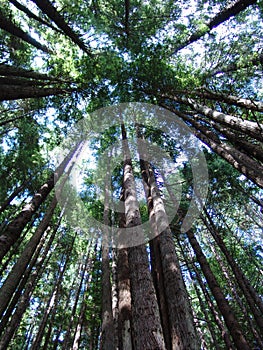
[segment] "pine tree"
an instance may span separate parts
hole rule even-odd
[[[263,308],[262,303],[262,190],[263,186],[262,55],[262,2],[250,0],[244,1],[152,1],[142,2],[113,0],[102,2],[32,0],[28,2],[4,0],[0,12],[0,183],[0,272],[0,349],[172,349],[262,349]],[[205,155],[209,179],[199,186],[208,188],[205,208],[199,202],[194,208],[199,212],[185,233],[185,223],[189,218],[199,189],[194,168],[199,150]],[[59,166],[55,167],[54,152],[59,144],[68,151],[64,159],[60,148]],[[163,120],[145,105],[156,107],[162,114],[169,113],[172,118]],[[188,136],[177,132],[176,123],[190,131]],[[192,152],[184,150],[188,141]],[[132,117],[125,114],[133,110]]]

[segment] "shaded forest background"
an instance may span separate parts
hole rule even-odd
[[[263,90],[262,70],[263,64],[263,1],[197,1],[77,0],[34,0],[30,1],[0,0],[0,6],[0,219],[0,316],[0,349],[138,349],[263,349],[262,255],[263,169],[262,134]],[[166,167],[158,169],[150,162],[143,161],[142,150],[138,149],[138,158],[125,157],[112,172],[105,165],[101,172],[110,173],[110,184],[105,184],[104,203],[98,199],[94,168],[87,169],[80,195],[89,214],[104,224],[122,228],[139,226],[140,222],[150,220],[153,230],[157,220],[167,221],[166,210],[179,204],[173,196],[179,179],[182,190],[179,208],[169,226],[153,240],[138,247],[117,249],[99,234],[92,239],[87,232],[74,229],[64,217],[65,207],[58,205],[54,187],[56,179],[70,170],[82,144],[77,145],[59,165],[55,164],[53,153],[76,124],[85,118],[92,124],[91,113],[101,108],[125,102],[141,102],[159,106],[176,115],[200,141],[200,145],[206,157],[209,178],[206,202],[189,231],[180,230],[195,191],[190,162],[179,160],[183,141],[153,127],[154,121],[147,125],[116,125],[95,138],[89,149],[95,161],[116,141],[141,137],[164,150],[176,166],[180,176],[173,175]],[[113,186],[113,197],[124,202],[124,215],[108,210],[107,186]],[[133,188],[137,184],[137,199]],[[131,151],[127,148],[123,150],[126,155]]]

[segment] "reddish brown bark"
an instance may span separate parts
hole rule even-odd
[[[128,249],[128,258],[130,269],[131,295],[132,303],[132,338],[135,349],[155,350],[165,350],[165,347],[161,325],[160,316],[157,301],[149,267],[148,259],[145,245],[141,244]],[[128,143],[124,125],[122,125],[123,146],[124,160],[124,174],[123,179],[124,201],[126,223],[125,227],[131,230],[132,235],[140,238],[144,236],[141,226],[141,219],[139,209],[139,205],[136,196],[135,182]]]

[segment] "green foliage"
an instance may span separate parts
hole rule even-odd
[[[201,96],[193,96],[193,91],[199,91],[204,87],[214,91],[258,100],[262,99],[262,63],[260,59],[262,40],[262,1],[205,35],[202,39],[174,55],[170,55],[172,49],[189,38],[192,33],[205,34],[208,30],[207,22],[227,5],[228,1],[162,1],[158,0],[140,1],[136,0],[124,2],[119,0],[99,1],[56,0],[52,2],[70,25],[92,51],[92,57],[85,54],[66,36],[34,20],[15,8],[7,1],[1,1],[2,11],[19,26],[43,43],[48,44],[51,51],[46,55],[12,35],[0,30],[0,63],[44,73],[59,80],[55,83],[44,81],[44,87],[57,86],[65,90],[65,94],[35,99],[4,101],[0,110],[0,205],[10,196],[17,187],[25,183],[23,190],[1,215],[2,229],[15,215],[50,175],[54,166],[49,155],[77,122],[99,108],[122,102],[138,101],[159,104],[161,94],[179,96],[191,94],[194,99],[211,107],[253,121],[262,119],[261,113],[249,111],[221,102],[207,101]],[[51,329],[49,349],[54,347],[53,341],[58,340],[58,349],[62,348],[68,327],[71,331],[71,343],[81,315],[82,332],[80,349],[98,349],[101,329],[101,266],[100,237],[92,232],[73,229],[63,219],[57,228],[61,208],[58,207],[49,225],[40,255],[32,271],[43,265],[29,302],[29,306],[9,346],[10,350],[30,347],[38,332],[44,312],[48,309],[48,303],[56,288],[59,297],[51,309],[41,346]],[[228,249],[259,294],[263,293],[261,281],[262,256],[259,206],[252,201],[251,196],[260,197],[262,193],[228,164],[212,152],[204,150],[207,159],[210,183],[206,206]],[[107,164],[100,162],[101,156],[116,143],[121,140],[119,125],[115,125],[92,139],[90,143],[90,151],[99,165],[99,172],[89,168],[83,175],[83,186],[79,194],[84,204],[84,210],[99,222],[103,223],[104,204],[98,195],[102,193]],[[203,336],[207,349],[214,348],[215,344],[208,329],[210,324],[216,335],[218,349],[224,348],[220,330],[205,299],[193,267],[194,262],[204,283],[204,278],[185,239],[180,233],[180,221],[174,217],[175,236],[183,247],[185,255],[181,260],[184,270],[186,261],[193,276],[193,282],[186,271],[184,276],[197,321],[197,329]],[[221,252],[211,249],[213,242],[210,234],[200,219],[193,228],[212,269],[251,341],[253,332],[247,331],[249,325],[236,300],[217,258],[217,253],[234,282],[233,275]],[[184,140],[175,133],[173,138],[153,126],[144,128],[145,138],[168,154],[171,163],[175,163],[180,157]],[[180,206],[182,212],[187,212],[193,191],[193,176],[190,164],[180,162],[177,173],[168,177],[172,187],[183,185]],[[4,260],[7,264],[3,271],[2,282],[37,228],[50,202],[50,197],[40,209],[19,243]],[[119,202],[123,177],[123,163],[121,159],[114,169],[110,169],[112,203]],[[68,205],[69,218],[80,224],[87,219],[74,211],[79,204],[73,198]],[[163,200],[170,206],[172,202],[156,165],[154,169]],[[140,210],[143,222],[148,220],[148,210],[140,190]],[[197,113],[184,105],[173,103],[174,108],[188,113],[189,117],[195,117]],[[111,225],[118,225],[119,213],[110,208]],[[43,19],[54,25],[39,9],[30,2],[33,12]],[[138,161],[133,160],[136,183],[141,177]],[[56,283],[65,263],[67,264],[61,284]],[[129,138],[136,135],[133,126],[128,126]],[[57,230],[48,248],[48,241],[52,230]],[[204,307],[200,303],[196,289],[200,291]],[[76,302],[75,316],[71,313]],[[205,320],[205,306],[209,319]],[[66,186],[66,195],[72,190]],[[88,255],[88,265],[83,268]],[[242,302],[246,307],[246,301],[241,297]],[[90,121],[94,129],[99,128]]]

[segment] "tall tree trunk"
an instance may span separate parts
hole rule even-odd
[[[224,242],[214,224],[207,210],[204,207],[205,216],[206,214],[207,220],[202,214],[201,218],[209,231],[212,235],[221,251],[222,251],[234,274],[237,282],[244,295],[253,314],[256,322],[262,334],[263,332],[263,304],[260,298],[245,276],[244,275],[228,250]]]
[[[239,307],[242,314],[244,318],[243,318],[246,323],[247,327],[251,334],[253,334],[254,339],[259,346],[263,348],[263,342],[255,328],[255,323],[249,312],[249,307],[247,307],[244,303],[239,294],[235,284],[235,280],[233,277],[233,271],[229,270],[229,266],[226,266],[225,262],[222,258],[219,251],[219,247],[214,248],[216,247],[212,244],[215,242],[208,242],[211,247],[211,251],[212,251],[219,266],[228,285],[228,288],[231,292],[233,298],[236,302]]]
[[[32,12],[25,6],[18,2],[19,1],[13,0],[9,0],[14,6],[25,13],[28,17],[33,19],[46,26],[47,26],[57,32],[63,34],[63,32],[46,21],[41,18],[37,16]]]
[[[21,191],[25,189],[26,183],[25,181],[22,185],[18,186],[0,206],[0,213],[4,212],[5,210],[10,204],[15,197],[16,199],[16,197]]]
[[[48,48],[40,43],[34,39],[28,34],[22,30],[17,26],[9,19],[5,17],[4,13],[0,10],[0,28],[21,39],[46,53],[50,52]]]
[[[211,297],[205,285],[204,284],[203,279],[193,261],[192,264],[195,275],[195,277],[200,287],[205,298],[205,300],[208,306],[214,320],[221,332],[222,338],[224,341],[227,350],[233,350],[234,348],[228,332],[223,321],[222,322],[221,316],[216,309],[214,302]]]
[[[158,306],[150,271],[148,261],[145,245],[141,245],[129,248],[128,251],[128,257],[130,268],[131,294],[132,302],[132,319],[133,341],[135,349],[139,349],[152,350],[152,349],[165,350],[165,347]],[[123,180],[125,215],[126,221],[126,228],[133,229],[133,235],[143,237],[144,234],[141,228],[141,219],[139,209],[139,205],[136,196],[135,182],[133,172],[130,154],[124,125],[122,125],[122,130],[124,161],[124,180]]]
[[[45,200],[55,185],[55,181],[61,177],[66,167],[72,159],[72,157],[80,151],[82,147],[82,144],[78,144],[73,150],[61,163],[55,171],[49,178],[45,184],[41,186],[37,193],[34,195],[32,199],[14,219],[13,221],[8,224],[3,233],[0,237],[0,260],[4,257],[10,248],[19,238],[21,233],[25,227],[31,220],[33,215],[38,209]]]
[[[22,77],[15,77],[9,76],[7,77],[0,77],[0,86],[4,85],[8,86],[8,85],[20,87],[23,86],[24,88],[31,87],[43,87],[47,85],[47,82],[38,80],[29,79]]]
[[[117,256],[117,263],[118,303],[118,350],[132,349],[131,319],[132,318],[131,311],[131,303],[130,280],[130,271],[128,257],[128,248],[122,248],[118,249]],[[125,213],[121,213],[119,225],[120,229],[123,229],[125,226]],[[122,202],[124,201],[124,192],[123,189],[119,200]]]
[[[251,180],[260,187],[263,188],[262,166],[258,163],[237,150],[229,145],[220,141],[217,136],[211,130],[190,118],[185,114],[163,105],[167,109],[172,111],[183,119],[191,124],[190,128],[192,129],[194,135],[206,144],[210,148],[216,153],[224,159],[236,169],[241,173]]]
[[[64,350],[68,350],[71,346],[72,340],[73,342],[72,335],[72,330],[74,322],[74,318],[76,317],[77,306],[78,306],[81,295],[86,283],[85,279],[86,277],[86,271],[87,271],[90,264],[90,260],[91,260],[89,252],[88,252],[84,261],[84,257],[81,259],[83,260],[80,265],[79,270],[81,276],[80,281],[75,291],[74,290],[75,299],[71,314],[70,321],[68,325],[66,334],[65,334],[63,343],[62,348]],[[70,294],[69,293],[69,302],[72,298]],[[59,338],[59,333],[58,336]]]
[[[236,0],[234,1],[233,1],[220,12],[213,18],[208,22],[207,22],[203,24],[207,27],[203,30],[198,30],[194,33],[184,42],[176,47],[173,51],[171,55],[175,54],[176,53],[180,50],[192,43],[196,41],[208,33],[214,28],[218,26],[227,20],[236,15],[247,8],[249,6],[256,3],[258,1],[254,0]]]
[[[45,231],[50,223],[52,217],[57,204],[56,198],[54,198],[47,212],[35,233],[20,256],[17,262],[8,276],[0,290],[0,317],[2,316],[18,285],[20,280],[26,269]]]
[[[81,335],[85,318],[85,315],[87,307],[85,294],[84,293],[83,300],[81,306],[80,313],[78,319],[77,325],[75,330],[73,342],[72,348],[69,350],[78,350],[81,340]],[[89,347],[90,350],[92,350],[92,347]]]
[[[8,76],[23,77],[31,79],[39,80],[48,81],[60,82],[61,80],[58,78],[50,77],[49,75],[41,73],[31,70],[27,70],[23,68],[5,64],[0,64],[0,75],[3,76]]]
[[[113,247],[112,250],[112,262],[111,266],[112,272],[112,303],[113,315],[114,333],[116,348],[118,348],[118,350],[122,350],[119,346],[119,334],[118,330],[119,324],[118,318],[119,320],[118,303],[118,281],[117,260],[117,248]],[[129,339],[131,339],[131,335],[129,335]],[[129,344],[132,344],[131,340],[130,340]],[[129,327],[129,331],[131,329],[130,325]],[[133,347],[128,347],[131,349]]]
[[[232,311],[228,302],[225,298],[219,285],[213,273],[201,248],[191,229],[186,234],[193,249],[195,253],[197,259],[199,263],[204,274],[210,289],[217,303],[217,305],[224,318],[227,327],[233,339],[234,343],[238,350],[251,350],[251,348],[247,342],[244,336],[241,328]]]
[[[252,157],[261,162],[263,162],[263,150],[262,146],[258,143],[258,144],[251,143],[247,141],[244,137],[241,137],[227,128],[225,128],[216,123],[212,123],[212,126],[224,136],[235,146],[235,148],[242,153],[245,153],[247,156]]]
[[[54,239],[57,232],[58,226],[59,228],[61,218],[60,217],[59,222],[56,226],[52,231],[52,234],[49,239],[44,250],[42,255],[41,253],[41,258],[37,263],[36,261],[39,255],[38,253],[35,259],[30,264],[36,268],[30,275],[25,289],[23,293],[20,298],[19,302],[2,337],[0,343],[0,350],[5,350],[8,346],[21,321],[24,314],[30,303],[30,299],[33,293],[39,279],[46,267],[51,256],[50,249]],[[2,324],[1,321],[1,328]]]
[[[184,97],[161,95],[162,97],[166,97],[171,99],[177,102],[183,103],[189,106],[206,117],[211,119],[216,122],[226,126],[231,130],[232,129],[256,139],[257,140],[263,142],[263,137],[262,133],[263,129],[263,124],[259,124],[255,122],[247,120],[243,120],[242,118],[230,115],[225,114],[212,109],[207,106],[201,105],[197,103],[193,100],[189,98]]]
[[[74,244],[77,232],[72,240],[72,242],[68,246],[64,254],[63,253],[65,261],[64,260],[63,266],[59,265],[58,274],[58,278],[54,282],[51,294],[47,304],[41,321],[36,335],[31,347],[32,350],[36,350],[40,349],[45,330],[47,327],[48,319],[51,314],[51,321],[54,316],[54,310],[56,309],[59,298],[60,297],[61,287],[64,275],[71,257],[71,253],[73,249]]]
[[[160,313],[162,326],[166,348],[166,350],[172,349],[172,339],[170,326],[169,321],[169,317],[168,306],[166,300],[166,296],[165,289],[163,272],[162,267],[162,262],[160,250],[160,240],[158,236],[149,242],[150,249],[151,263],[151,268],[152,276],[156,292]]]
[[[14,100],[28,98],[35,98],[66,94],[75,91],[72,89],[65,89],[57,87],[46,88],[42,88],[29,86],[24,87],[21,90],[21,86],[17,85],[11,85],[1,84],[0,87],[0,101],[9,100]]]
[[[31,0],[53,21],[54,21],[59,28],[75,43],[85,52],[90,56],[92,55],[91,52],[80,38],[69,26],[65,21],[63,17],[56,9],[49,0]]]
[[[158,189],[153,171],[149,163],[144,159],[148,159],[146,152],[147,146],[140,137],[138,140],[138,147],[140,158],[140,163],[142,175],[144,180],[147,197],[147,203],[152,231],[159,237],[154,238],[157,252],[155,259],[160,259],[161,270],[160,272],[163,280],[164,290],[159,289],[159,295],[164,292],[163,298],[165,298],[166,307],[160,299],[161,310],[164,311],[163,319],[166,320],[166,308],[168,311],[170,334],[170,339],[166,341],[167,348],[182,350],[187,349],[198,349],[199,347],[194,326],[192,311],[184,282],[182,276],[178,258],[176,253],[174,244],[169,226],[169,222],[166,213],[163,202]],[[142,136],[139,130],[137,130],[137,138]]]
[[[222,93],[218,93],[210,90],[206,88],[203,88],[203,90],[186,91],[185,93],[189,95],[199,96],[200,97],[211,100],[222,102],[224,102],[230,105],[234,105],[243,108],[254,111],[259,111],[263,112],[263,104],[262,102],[244,98],[236,97],[238,96],[229,95]],[[263,53],[262,55],[262,61],[263,59]]]
[[[225,343],[228,350],[232,350],[233,348],[232,343],[228,334],[220,318],[220,317],[215,309],[213,302],[210,297],[203,283],[203,281],[193,261],[192,263],[192,267],[193,267],[196,278],[200,286],[204,296],[207,304],[209,307],[211,312],[214,319],[221,331],[222,337]],[[185,256],[185,252],[182,246],[178,237],[179,233],[180,235],[180,229],[178,232],[178,228],[177,226],[173,226],[173,230],[175,230],[178,244],[182,252],[183,256]],[[169,186],[166,185],[168,192],[173,204],[174,204],[176,208],[178,204],[173,192],[171,191]],[[177,213],[180,221],[184,221],[183,220],[185,216],[185,211],[180,208],[179,208]],[[191,274],[191,271],[190,266],[188,269]],[[165,177],[162,175],[164,179],[165,181]]]
[[[103,221],[105,229],[102,233],[103,234],[102,241],[102,328],[100,350],[115,350],[116,348],[114,343],[115,339],[114,334],[113,315],[112,306],[112,289],[110,271],[109,247],[110,243],[110,217],[109,205],[110,197],[109,199],[110,183],[109,184],[110,171],[109,162],[107,166],[105,178],[105,195],[104,206]]]

